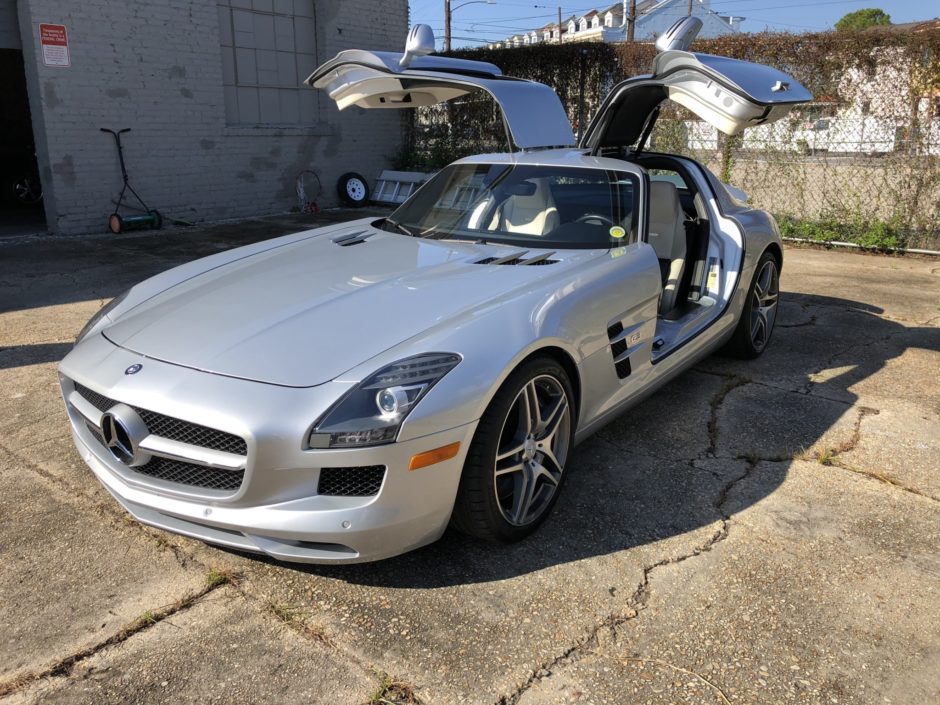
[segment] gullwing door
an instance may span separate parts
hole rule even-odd
[[[405,53],[353,50],[342,51],[336,57],[317,68],[304,83],[326,91],[341,110],[353,105],[368,109],[400,109],[431,105],[479,91],[486,92],[494,98],[500,107],[508,130],[516,146],[525,149],[575,145],[575,141],[569,120],[556,93],[545,84],[503,76],[498,67],[490,63],[427,55],[434,49],[433,35],[427,25],[418,25],[411,29]]]
[[[727,135],[736,135],[748,127],[772,122],[786,115],[794,105],[811,101],[813,94],[786,73],[769,66],[718,56],[686,51],[701,23],[697,18],[685,18],[672,27],[663,38],[678,34],[682,35],[680,40],[656,43],[661,50],[655,58],[652,74],[629,79],[616,86],[607,97],[585,133],[581,146],[593,149],[636,144],[663,101],[671,100],[683,106]]]

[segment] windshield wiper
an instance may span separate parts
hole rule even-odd
[[[417,236],[426,239],[430,239],[434,240],[441,239],[453,234],[450,231],[439,229],[440,225],[435,225],[417,234]]]
[[[407,235],[414,237],[415,233],[405,226],[398,222],[390,218],[386,217],[384,220],[385,223],[391,225],[395,228]]]

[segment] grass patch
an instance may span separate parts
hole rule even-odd
[[[876,218],[867,219],[855,214],[844,216],[828,216],[813,220],[809,219],[796,219],[790,216],[778,216],[777,220],[781,235],[786,238],[796,238],[824,244],[836,241],[853,243],[869,249],[881,251],[909,247],[909,235],[896,219],[887,221]]]
[[[206,585],[208,589],[213,589],[222,585],[237,585],[238,581],[238,576],[231,571],[223,569],[211,569],[206,577]]]
[[[378,674],[380,681],[378,688],[368,701],[366,705],[421,705],[421,701],[417,696],[413,687],[400,679],[385,673]]]

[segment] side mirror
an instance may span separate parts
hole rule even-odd
[[[663,52],[671,50],[687,51],[703,25],[702,21],[696,17],[689,16],[676,21],[668,30],[657,38],[655,45],[658,52]]]
[[[415,57],[428,55],[434,52],[435,46],[435,40],[433,31],[429,25],[423,24],[418,24],[411,27],[407,39],[404,53],[399,63],[403,67],[407,67]]]

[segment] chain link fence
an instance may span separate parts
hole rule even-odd
[[[871,247],[916,247],[940,249],[940,31],[890,32],[737,35],[696,42],[694,50],[774,65],[795,77],[816,95],[813,103],[797,108],[774,124],[747,129],[743,134],[729,138],[676,105],[663,111],[652,134],[649,149],[686,155],[701,161],[724,180],[744,190],[754,204],[775,214],[784,235],[822,241],[848,241]],[[651,44],[590,44],[540,45],[510,49],[455,52],[461,57],[494,62],[505,74],[545,82],[557,91],[577,132],[589,120],[608,91],[621,79],[650,71],[654,50]],[[473,95],[450,103],[417,110],[407,123],[403,150],[396,161],[399,168],[434,169],[466,154],[507,150],[507,139],[498,108],[488,97]]]

